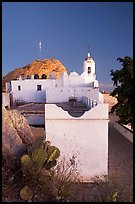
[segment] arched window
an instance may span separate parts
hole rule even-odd
[[[88,67],[88,74],[92,73],[91,72],[91,67]]]
[[[39,75],[37,74],[35,74],[34,77],[34,79],[39,79]]]
[[[22,86],[18,85],[18,91],[21,91],[21,87]]]
[[[43,79],[47,79],[47,75],[44,74],[43,73],[41,78]]]

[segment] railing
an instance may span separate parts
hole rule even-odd
[[[95,107],[98,103],[97,100],[95,100],[88,98],[84,96],[82,98],[82,102],[89,108]]]

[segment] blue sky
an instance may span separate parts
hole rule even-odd
[[[30,63],[34,60],[40,58],[39,47],[39,41],[42,40],[42,49],[41,58],[49,58],[54,57],[61,61],[69,73],[75,71],[80,74],[82,73],[82,64],[88,52],[88,45],[92,57],[96,64],[96,75],[101,87],[106,90],[111,89],[112,83],[110,72],[111,69],[118,69],[122,67],[117,60],[118,57],[133,56],[133,2],[3,2],[2,5],[2,74],[3,76],[17,68],[24,66]]]

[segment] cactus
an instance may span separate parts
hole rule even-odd
[[[45,142],[43,137],[40,137],[35,140],[32,146],[32,153],[29,157],[29,155],[24,155],[21,157],[22,171],[24,176],[31,175],[35,174],[36,175],[40,173],[42,169],[48,170],[55,166],[57,163],[57,159],[60,155],[60,151],[57,147],[53,146],[50,146],[50,142],[48,141]]]
[[[43,166],[43,165],[47,159],[47,153],[43,150],[45,149],[40,149],[42,148],[38,149],[37,149],[32,152],[32,162],[37,165]]]
[[[43,146],[44,137],[40,136],[42,137],[37,137],[34,141],[32,145],[32,151],[36,150],[37,149],[44,147]]]
[[[55,166],[57,163],[57,161],[55,160],[50,161],[48,163],[48,160],[44,166],[45,169],[48,170]]]
[[[33,192],[32,191],[28,186],[25,186],[21,189],[20,194],[21,199],[27,201],[27,200],[31,200],[33,196]]]
[[[50,146],[48,149],[48,158],[47,162],[49,162],[57,159],[60,155],[60,151],[57,147],[53,146]]]
[[[43,137],[39,137],[41,138],[36,138],[32,146],[32,151],[30,155],[24,155],[21,157],[22,171],[23,175],[25,178],[27,182],[32,182],[32,185],[38,185],[39,182],[45,179],[47,179],[46,182],[50,181],[51,177],[53,171],[47,171],[49,170],[56,165],[57,161],[56,159],[60,156],[60,151],[57,147],[53,146],[50,146],[50,142],[49,141],[45,141]],[[21,199],[27,201],[27,202],[31,200],[33,196],[33,192],[32,191],[28,186],[25,186],[21,189],[20,194]]]
[[[43,141],[44,145],[45,152],[46,150],[47,152],[49,148],[51,143],[49,142],[51,141]]]
[[[21,163],[25,166],[30,167],[32,164],[31,157],[30,159],[29,155],[23,155],[21,158]]]

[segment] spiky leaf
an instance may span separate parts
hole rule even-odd
[[[32,152],[32,160],[34,164],[42,166],[45,162],[47,159],[47,153],[43,150],[45,149],[40,149],[42,148],[38,149],[37,149]]]
[[[21,199],[27,201],[27,200],[31,200],[33,196],[33,192],[32,191],[28,186],[25,186],[21,189],[20,194]]]

